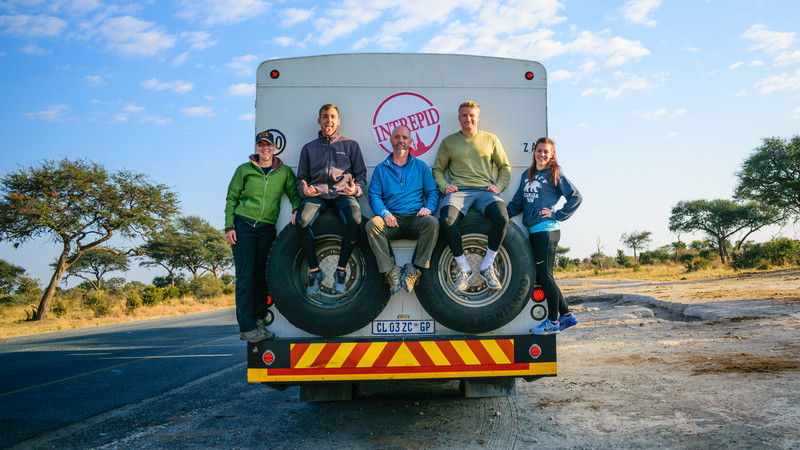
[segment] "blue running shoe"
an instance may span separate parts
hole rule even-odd
[[[563,330],[572,326],[576,325],[578,322],[573,313],[568,315],[559,317],[558,322],[558,329]]]
[[[530,333],[537,335],[545,335],[557,333],[559,329],[558,323],[553,324],[550,320],[546,319],[537,326],[530,329]]]

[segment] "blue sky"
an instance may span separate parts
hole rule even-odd
[[[62,156],[91,159],[113,170],[125,168],[149,174],[153,180],[172,186],[181,199],[181,214],[202,216],[221,229],[225,189],[233,171],[253,148],[255,73],[259,62],[273,58],[356,52],[460,53],[539,60],[548,70],[549,134],[556,142],[560,164],[585,197],[583,206],[563,227],[561,245],[572,249],[568,256],[586,258],[600,244],[604,254],[616,254],[623,233],[639,230],[652,231],[652,249],[677,239],[667,231],[670,208],[680,200],[731,198],[739,165],[767,136],[789,137],[800,132],[800,39],[797,22],[800,6],[796,1],[545,0],[461,1],[447,0],[366,0],[322,1],[197,0],[189,1],[14,0],[0,2],[0,175]],[[40,240],[15,248],[0,242],[0,257],[23,268],[46,283],[58,247]],[[779,234],[798,239],[798,227],[772,228],[751,238],[761,242]],[[125,276],[145,282],[160,274],[135,270]]]

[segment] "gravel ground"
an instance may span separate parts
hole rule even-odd
[[[300,403],[297,387],[281,392],[262,386],[246,384],[244,362],[155,398],[115,410],[20,445],[24,448],[62,447],[83,448],[456,448],[721,448],[800,448],[800,271],[788,271],[770,275],[757,275],[695,283],[667,283],[565,280],[562,284],[580,324],[558,335],[559,363],[558,376],[528,383],[518,380],[516,397],[466,399],[460,395],[457,382],[406,382],[365,384],[357,398],[350,402]]]

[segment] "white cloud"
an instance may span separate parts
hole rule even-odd
[[[134,103],[130,103],[124,107],[124,111],[128,112],[129,113],[139,113],[144,111],[145,109],[144,107],[138,106]]]
[[[281,15],[282,19],[280,22],[280,27],[289,27],[309,20],[313,17],[314,10],[313,8],[308,10],[294,8],[290,8],[283,11]]]
[[[186,115],[196,117],[214,117],[215,115],[211,107],[203,106],[196,107],[191,107],[180,109]]]
[[[63,119],[63,115],[70,109],[67,105],[55,105],[44,110],[36,112],[30,113],[26,113],[25,116],[30,119],[40,119],[48,121],[59,121]]]
[[[255,95],[255,84],[240,83],[229,87],[229,95],[239,97],[250,97]]]
[[[735,69],[741,67],[744,63],[741,61],[737,61],[729,66],[729,69]]]
[[[796,90],[800,89],[800,68],[792,75],[785,73],[779,75],[771,76],[757,82],[754,86],[763,94],[769,94],[773,92],[787,90]]]
[[[99,75],[88,75],[84,77],[84,79],[91,86],[98,86],[107,84],[103,77]]]
[[[129,119],[129,115],[124,113],[117,113],[112,116],[113,121],[116,122],[127,122]]]
[[[166,118],[159,116],[149,116],[142,119],[143,124],[144,123],[149,123],[151,122],[157,125],[165,125],[173,122],[171,118]]]
[[[776,56],[775,59],[776,63],[781,66],[787,65],[789,64],[800,63],[800,50],[789,52],[783,52]]]
[[[657,73],[648,78],[634,75],[625,74],[621,72],[617,72],[613,76],[622,81],[615,87],[590,88],[583,91],[580,96],[598,95],[603,94],[606,99],[612,99],[624,96],[629,92],[638,91],[649,91],[659,86],[663,85],[668,75],[667,73]]]
[[[3,33],[26,38],[51,38],[59,36],[67,26],[67,22],[60,18],[51,16],[41,15],[32,16],[30,15],[4,15],[0,17],[0,29],[3,29]]]
[[[288,47],[294,45],[296,41],[295,40],[288,37],[282,36],[274,39],[273,42],[283,47]]]
[[[796,41],[794,32],[781,32],[768,30],[766,26],[762,24],[757,24],[752,26],[742,34],[742,36],[755,42],[746,50],[763,50],[770,53],[785,50],[791,46]]]
[[[255,115],[252,113],[246,113],[248,114],[243,114],[238,117],[237,120],[244,121],[251,121],[255,119]]]
[[[650,51],[643,47],[640,41],[633,41],[619,37],[609,37],[610,32],[606,30],[599,33],[595,33],[588,31],[581,32],[578,38],[567,45],[568,49],[574,53],[603,57],[607,58],[604,66],[613,67],[624,64],[630,60],[638,60],[643,57],[650,55]]]
[[[666,139],[673,139],[677,138],[678,135],[677,132],[671,132],[666,135],[665,136]]]
[[[163,82],[153,77],[152,79],[146,80],[141,83],[142,87],[156,91],[169,90],[176,93],[181,93],[181,94],[189,92],[194,89],[194,84],[190,82],[186,82],[182,80],[177,80],[169,82]]]
[[[658,24],[651,16],[652,12],[661,5],[661,0],[631,0],[622,7],[621,10],[626,20],[632,23],[641,24],[652,28]]]
[[[550,82],[555,82],[567,79],[572,78],[573,74],[567,70],[557,70],[549,74],[548,78]]]
[[[764,62],[761,60],[755,60],[748,64],[752,67],[757,67],[764,66]]]
[[[190,47],[194,50],[200,51],[217,44],[219,40],[209,40],[211,35],[206,32],[181,32],[180,37],[186,40],[190,43]]]
[[[47,55],[52,54],[52,51],[43,48],[39,46],[35,43],[30,43],[18,49],[21,51],[19,52],[32,55]]]
[[[144,21],[130,16],[107,19],[96,29],[100,36],[106,40],[108,51],[121,53],[122,55],[145,56],[152,56],[175,45],[175,38],[168,34],[151,22]]]
[[[680,117],[685,115],[688,111],[687,109],[676,109],[670,112],[669,110],[662,108],[650,111],[633,111],[633,114],[637,116],[644,121],[661,121],[667,119],[671,119]]]
[[[233,58],[227,65],[227,66],[235,71],[237,75],[244,76],[252,76],[255,72],[257,65],[258,56],[251,54],[246,55]]]
[[[259,17],[269,9],[270,3],[259,0],[185,0],[181,2],[184,9],[180,14],[181,17],[190,20],[198,20],[207,25],[214,25],[219,24],[230,25],[242,22],[255,17]]]
[[[791,115],[789,116],[793,119],[800,119],[800,107],[797,107],[793,109]]]
[[[182,66],[186,62],[188,58],[189,52],[184,52],[172,59],[172,64],[173,66],[178,67]]]

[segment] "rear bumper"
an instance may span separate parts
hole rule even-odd
[[[299,384],[306,383],[403,379],[448,379],[510,377],[532,378],[557,375],[556,335],[539,336],[527,335],[494,336],[464,336],[450,337],[367,339],[277,339],[248,345],[248,363],[247,380],[251,383],[280,383]]]

